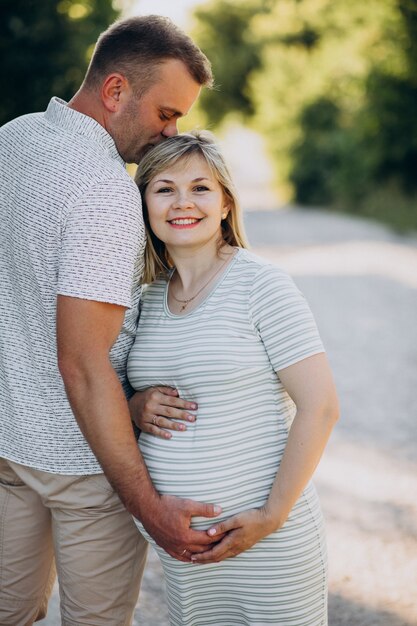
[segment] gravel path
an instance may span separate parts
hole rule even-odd
[[[247,230],[255,252],[265,256],[289,270],[309,301],[316,318],[332,364],[341,400],[342,416],[316,475],[316,481],[327,521],[330,565],[330,626],[417,626],[417,323],[417,239],[394,235],[382,226],[363,220],[311,210],[306,211],[290,210],[246,213]],[[149,560],[134,624],[144,626],[167,626],[168,622],[163,596],[161,572],[156,556],[152,553]],[[55,590],[47,618],[38,624],[44,626],[59,626],[58,598]]]

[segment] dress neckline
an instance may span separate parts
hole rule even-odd
[[[180,314],[173,313],[170,309],[168,303],[168,294],[170,282],[174,272],[175,268],[171,271],[168,279],[166,282],[164,290],[164,309],[167,316],[171,318],[180,319],[187,318],[195,313],[208,301],[226,277],[238,257],[242,249],[240,248],[235,248],[235,252],[229,262],[219,276],[217,280],[213,285],[211,289],[199,304],[198,304],[188,312]]]

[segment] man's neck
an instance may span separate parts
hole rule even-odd
[[[68,107],[92,118],[105,128],[106,128],[105,121],[100,101],[95,92],[87,91],[85,89],[81,88],[73,97],[68,104]]]

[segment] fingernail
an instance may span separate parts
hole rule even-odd
[[[213,510],[214,510],[215,515],[216,514],[220,514],[222,510],[220,506],[216,505],[215,505]]]
[[[193,555],[190,559],[192,563],[196,564],[197,561],[195,556],[194,558]]]
[[[191,403],[191,408],[192,410],[196,410],[198,407],[199,406],[195,403]]]
[[[195,416],[190,414],[188,414],[186,419],[188,420],[186,421],[194,422],[195,420]]]
[[[208,530],[208,535],[213,536],[216,534],[216,529],[214,528],[212,528]]]
[[[179,424],[178,427],[178,429],[183,431],[186,430],[186,426],[182,424]]]

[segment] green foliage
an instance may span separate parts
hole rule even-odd
[[[0,124],[25,113],[44,109],[53,94],[66,99],[70,98],[82,82],[94,44],[99,34],[113,21],[118,17],[118,12],[113,8],[111,0],[2,0],[0,11],[0,53],[2,60],[0,72],[0,79],[5,88],[0,103]]]
[[[312,103],[303,110],[300,121],[301,139],[292,149],[292,155],[294,164],[289,177],[294,186],[296,194],[295,198],[298,203],[305,204],[319,205],[328,204],[333,200],[332,180],[340,166],[340,148],[339,143],[340,108],[330,99],[323,97]]]
[[[220,123],[231,110],[246,115],[245,121],[250,123],[264,135],[274,161],[278,184],[292,188],[293,198],[304,204],[321,204],[378,217],[403,229],[405,222],[416,225],[417,169],[417,4],[417,0],[349,0],[293,0],[247,1],[243,5],[232,0],[212,0],[198,15],[200,33],[210,33],[213,43],[206,50],[211,57],[215,53],[214,71],[221,76],[219,92],[212,95],[207,109],[211,122]],[[224,42],[222,20],[229,14],[234,15],[239,25],[231,46]],[[255,64],[234,61],[251,55],[257,60]],[[207,39],[199,39],[203,47]]]
[[[296,200],[303,204],[329,205],[356,213],[380,219],[401,231],[408,227],[417,228],[417,121],[410,113],[417,108],[417,87],[403,78],[386,75],[375,70],[369,76],[367,82],[367,98],[363,107],[344,126],[341,108],[334,102],[325,98],[317,100],[303,109],[300,121],[301,141],[292,150],[293,163],[290,179],[294,186]]]
[[[244,117],[251,116],[254,112],[253,100],[249,84],[252,73],[261,68],[260,45],[258,39],[253,37],[248,25],[257,12],[262,10],[262,2],[242,2],[236,3],[225,0],[214,0],[196,9],[195,15],[199,23],[199,27],[196,34],[199,44],[211,61],[217,86],[212,90],[205,90],[201,97],[201,106],[204,110],[208,118],[208,124],[218,125],[232,111],[237,112]]]
[[[417,83],[407,77],[390,76],[375,70],[369,75],[367,82],[367,91],[368,97],[359,118],[365,130],[363,138],[373,156],[373,164],[374,170],[369,174],[377,181],[385,180],[391,178],[400,181],[405,192],[412,192],[417,190],[417,120],[415,112],[417,108]]]
[[[333,114],[324,120],[322,112],[323,98],[306,105],[300,116],[301,141],[292,148],[292,167],[290,178],[294,186],[296,200],[304,204],[315,203],[326,204],[369,216],[377,217],[399,229],[404,229],[406,224],[413,228],[417,228],[417,119],[414,113],[417,109],[417,81],[412,69],[415,65],[414,39],[417,35],[417,19],[401,11],[404,29],[397,32],[402,43],[406,61],[401,73],[396,74],[374,64],[363,81],[364,89],[364,99],[358,110],[349,116],[342,109],[341,102],[327,101],[327,109],[333,110]]]
[[[405,35],[403,43],[408,64],[408,74],[410,78],[417,82],[417,0],[397,0],[398,9],[402,17],[402,21]]]
[[[417,193],[405,194],[397,182],[391,179],[390,181],[384,182],[372,189],[368,188],[367,193],[360,202],[356,210],[348,205],[348,209],[363,216],[379,220],[387,224],[399,233],[403,233],[412,230],[417,231]]]

